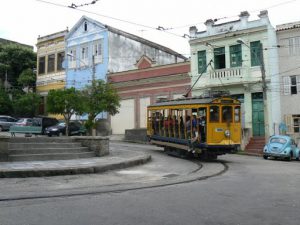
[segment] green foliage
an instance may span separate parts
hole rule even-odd
[[[85,96],[87,106],[88,118],[87,124],[91,126],[95,125],[94,124],[94,120],[97,115],[102,112],[107,112],[112,115],[114,115],[119,112],[118,110],[120,106],[120,98],[116,91],[112,86],[112,85],[102,80],[96,80],[98,81],[93,81],[92,85],[88,86],[82,91],[84,96]]]
[[[20,75],[23,71],[27,69],[31,69],[31,70],[36,67],[36,53],[29,49],[15,44],[8,44],[6,45],[1,45],[0,48],[0,79],[4,80],[6,71],[8,76],[8,80],[13,86],[17,86],[18,84],[17,80]]]
[[[27,117],[34,117],[36,114],[38,108],[41,101],[41,97],[38,94],[34,93],[28,93],[24,94],[25,93],[16,95],[13,101],[14,114],[18,116]]]
[[[26,69],[22,72],[17,80],[18,84],[22,87],[24,87],[22,88],[28,87],[32,89],[35,85],[36,80],[36,76],[32,69],[28,68],[29,69]]]
[[[4,87],[0,87],[0,114],[11,115],[12,115],[13,111],[12,103],[8,95],[3,88]]]
[[[81,92],[72,87],[73,88],[66,89],[62,89],[50,90],[48,94],[47,103],[47,111],[50,113],[58,114],[62,114],[64,117],[66,124],[66,134],[68,134],[68,128],[70,119],[73,114],[78,113],[76,114],[81,114],[86,110],[86,106],[84,97],[82,96]]]

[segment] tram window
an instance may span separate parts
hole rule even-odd
[[[232,122],[232,106],[223,106],[222,109],[222,122]]]
[[[240,122],[240,106],[236,106],[234,112],[234,121],[236,122]]]
[[[210,109],[210,122],[219,122],[219,106],[211,106]]]

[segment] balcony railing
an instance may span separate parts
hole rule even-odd
[[[227,69],[223,69],[212,71],[209,72],[209,74],[210,80],[215,79],[222,79],[237,78],[241,78],[243,74],[242,73],[242,68],[229,68]]]
[[[199,87],[210,87],[224,85],[232,85],[239,84],[254,83],[260,81],[261,81],[261,75],[260,68],[258,67],[249,68],[243,67],[238,67],[234,68],[230,68],[214,70],[211,70],[204,74],[200,80],[197,85]],[[197,76],[194,76],[192,82],[196,82]]]

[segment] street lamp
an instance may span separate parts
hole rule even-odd
[[[249,48],[251,53],[254,55],[260,64],[261,75],[262,81],[263,102],[264,114],[264,124],[265,136],[266,140],[269,136],[268,115],[267,97],[267,92],[266,77],[264,63],[263,52],[262,43],[260,43],[259,47],[260,51],[260,55],[258,57],[256,53],[257,52],[254,52],[248,44],[246,44],[244,40],[240,38],[238,40],[237,38],[237,43],[242,44]]]

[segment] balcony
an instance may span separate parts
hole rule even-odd
[[[214,70],[210,70],[202,76],[197,85],[199,88],[206,87],[222,86],[235,85],[245,84],[250,83],[254,83],[260,81],[261,81],[261,75],[260,68],[258,67],[251,67],[253,68],[245,67],[237,67],[235,68],[229,68]],[[195,82],[198,77],[198,76],[194,77],[192,82]]]

